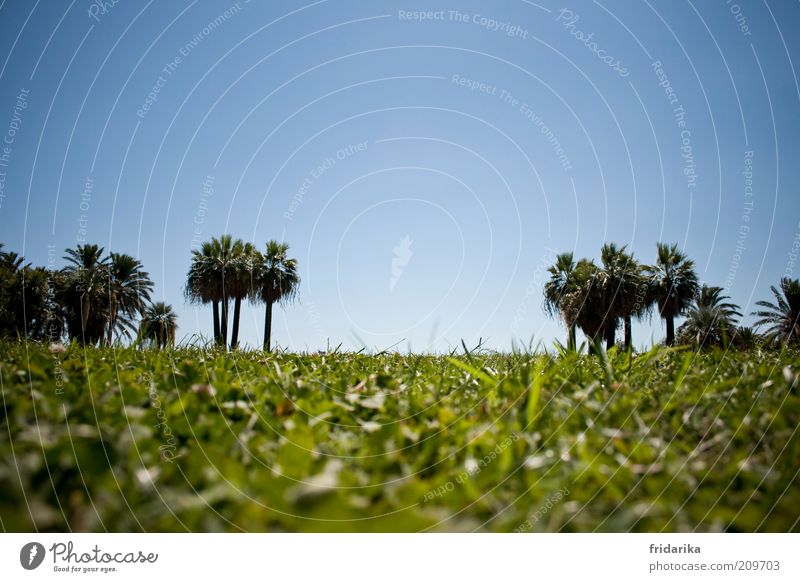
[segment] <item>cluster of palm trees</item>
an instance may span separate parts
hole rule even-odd
[[[667,346],[677,342],[702,347],[732,345],[748,347],[760,339],[752,329],[738,326],[741,312],[720,287],[700,285],[692,261],[674,245],[658,243],[655,263],[651,265],[641,265],[625,246],[608,243],[601,248],[600,265],[589,259],[575,260],[573,253],[561,253],[548,270],[550,277],[544,286],[544,308],[547,314],[561,318],[568,330],[567,349],[576,350],[576,330],[580,328],[588,340],[590,352],[597,352],[605,339],[606,350],[614,346],[619,328],[623,329],[624,347],[627,351],[632,345],[632,320],[650,317],[655,310],[665,323]],[[767,326],[764,341],[784,344],[800,342],[800,281],[783,278],[779,288],[771,287],[776,303],[761,300],[755,304],[763,309],[751,314],[759,318],[755,323],[756,327]],[[675,320],[683,315],[687,319],[676,331]]]
[[[104,249],[94,244],[79,245],[73,249],[66,249],[66,266],[58,271],[32,266],[14,252],[4,252],[0,243],[0,337],[23,337],[43,341],[59,341],[64,335],[83,345],[111,345],[116,340],[130,339],[135,336],[143,343],[150,343],[162,347],[174,342],[177,318],[171,307],[161,302],[151,303],[150,299],[153,283],[140,261],[129,255],[115,252],[104,255]]]
[[[274,304],[292,300],[297,296],[300,282],[296,260],[288,256],[289,245],[271,239],[262,253],[252,244],[226,234],[202,243],[199,248],[192,251],[192,257],[184,291],[187,299],[195,303],[212,305],[214,341],[217,345],[237,349],[239,341],[239,327],[242,302],[246,300],[265,304],[264,350],[269,351],[271,346],[272,311]],[[231,302],[233,306],[232,318],[229,317]],[[229,336],[229,322],[231,327]]]
[[[59,270],[34,267],[16,253],[4,251],[0,243],[0,337],[23,337],[40,341],[58,341],[65,337],[84,345],[112,345],[115,341],[135,339],[141,344],[162,348],[174,344],[178,319],[171,306],[162,302],[150,303],[153,283],[140,261],[129,255],[112,252],[105,256],[103,248],[92,244],[79,245],[65,251],[66,266]],[[296,260],[288,257],[289,245],[272,240],[261,253],[253,244],[224,235],[206,242],[193,252],[185,290],[186,298],[193,302],[213,305],[213,332],[215,344],[233,349],[239,345],[239,327],[242,301],[247,300],[266,304],[264,348],[270,350],[273,304],[295,299],[300,283]]]

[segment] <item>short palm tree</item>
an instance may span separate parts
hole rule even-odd
[[[149,301],[153,283],[140,261],[127,254],[121,254],[110,252],[108,287],[108,315],[106,335],[106,345],[111,345],[115,331],[120,335],[130,336],[129,330],[133,329],[133,319],[143,311],[145,304]]]
[[[666,345],[675,345],[675,318],[681,316],[690,306],[698,291],[698,281],[694,269],[694,262],[678,249],[676,244],[671,245],[658,243],[657,248],[657,256],[655,264],[645,268],[659,313],[666,323]]]
[[[174,345],[177,326],[177,316],[170,305],[168,305],[163,302],[157,302],[146,307],[143,312],[139,328],[139,337],[141,341],[151,344],[160,349],[165,347]]]
[[[686,320],[678,330],[678,337],[681,343],[693,344],[698,347],[717,346],[725,345],[735,334],[738,320],[741,316],[738,306],[727,301],[729,297],[723,294],[724,290],[719,287],[703,285],[690,308],[686,312]]]
[[[544,308],[547,314],[553,317],[561,317],[568,330],[567,349],[576,350],[576,325],[574,320],[570,319],[568,312],[562,309],[564,300],[573,287],[573,277],[576,266],[573,253],[566,252],[558,255],[554,264],[548,268],[550,279],[544,286]]]
[[[84,344],[91,345],[98,343],[101,339],[106,326],[108,313],[108,277],[107,258],[103,256],[103,249],[95,244],[78,245],[75,249],[67,249],[65,259],[68,264],[61,272],[65,275],[62,279],[63,286],[59,293],[65,307],[68,332],[71,337]]]
[[[755,305],[764,308],[751,314],[759,318],[755,323],[755,327],[767,326],[766,333],[766,339],[771,342],[787,345],[791,343],[800,343],[800,280],[785,277],[781,279],[779,290],[774,286],[770,287],[775,299],[775,303],[764,301],[758,301]]]
[[[762,340],[761,336],[750,327],[738,327],[732,335],[732,344],[739,349],[751,349],[757,346]]]
[[[262,260],[258,275],[259,298],[266,304],[264,335],[264,351],[270,351],[271,344],[272,309],[274,304],[293,300],[298,294],[300,279],[297,269],[297,260],[287,256],[289,245],[272,240],[266,244],[266,250],[261,256]]]
[[[731,298],[724,294],[724,289],[720,287],[704,285],[700,289],[695,301],[696,306],[703,306],[717,310],[729,323],[735,324],[738,319],[742,316],[739,306],[727,301]]]

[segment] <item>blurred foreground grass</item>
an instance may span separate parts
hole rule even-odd
[[[224,353],[189,349],[164,352],[68,347],[64,353],[34,344],[0,342],[0,525],[4,531],[738,531],[800,531],[800,391],[797,352],[696,353],[658,348],[634,358],[612,351],[608,361],[577,355],[490,354],[466,356]]]

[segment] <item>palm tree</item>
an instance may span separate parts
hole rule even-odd
[[[211,303],[213,308],[213,335],[215,344],[220,345],[219,301],[221,295],[217,277],[215,271],[216,267],[214,259],[215,250],[212,241],[204,241],[198,249],[194,249],[184,291],[184,295],[190,302],[204,304]]]
[[[550,279],[544,286],[544,308],[547,314],[553,317],[559,316],[563,319],[568,331],[567,348],[573,351],[576,347],[576,323],[568,317],[568,313],[562,309],[564,299],[573,286],[573,277],[576,266],[573,253],[560,253],[556,258],[555,264],[549,267]]]
[[[63,310],[56,300],[54,290],[57,286],[60,274],[41,267],[34,267],[14,252],[5,252],[1,249],[5,246],[0,242],[0,337],[27,338],[37,341],[55,341],[62,338],[64,327]]]
[[[632,317],[640,321],[646,317],[650,317],[655,300],[653,291],[650,280],[645,275],[644,267],[634,260],[636,269],[634,286],[635,292],[631,302],[627,305],[629,309],[623,317],[624,339],[624,350],[630,350],[632,346]]]
[[[754,348],[760,343],[762,338],[750,327],[737,327],[732,336],[732,345],[733,345],[740,349],[746,350]]]
[[[141,262],[129,255],[110,252],[108,299],[109,306],[106,339],[106,345],[112,345],[114,331],[129,336],[129,329],[133,328],[132,318],[143,311],[145,304],[149,301],[153,283],[150,279],[148,273],[144,271]]]
[[[165,347],[174,345],[177,326],[177,316],[170,305],[167,305],[163,302],[157,302],[146,307],[143,312],[139,328],[139,337],[142,341],[150,343],[160,349]]]
[[[0,267],[13,271],[21,270],[25,259],[14,252],[5,252],[0,250]],[[0,243],[0,248],[1,250],[4,245]]]
[[[687,318],[678,330],[678,337],[681,343],[687,343],[702,347],[715,345],[720,346],[725,345],[736,332],[736,325],[741,314],[737,305],[726,301],[731,298],[723,294],[724,290],[719,287],[703,285],[686,314]]]
[[[0,242],[0,335],[11,337],[17,336],[20,332],[18,322],[22,306],[19,301],[20,289],[19,281],[24,259],[15,253],[2,251],[3,246]]]
[[[17,327],[18,333],[36,341],[56,341],[62,338],[64,327],[61,307],[56,301],[52,291],[52,281],[57,281],[57,274],[53,273],[42,267],[26,267],[19,271],[15,286],[18,290],[16,311],[18,315]]]
[[[659,311],[660,316],[666,321],[666,344],[672,346],[675,342],[675,331],[674,320],[685,312],[689,307],[698,291],[698,284],[697,277],[694,271],[694,262],[683,253],[679,251],[676,244],[671,245],[658,243],[657,248],[657,257],[655,265],[644,268],[649,277],[654,299]]]
[[[605,310],[606,304],[603,274],[594,262],[586,259],[580,259],[571,275],[570,283],[565,294],[560,301],[560,308],[566,321],[572,322],[580,328],[589,341],[589,353],[597,353],[600,348],[600,341],[605,328]]]
[[[640,287],[640,268],[633,256],[625,251],[626,246],[618,247],[613,243],[603,244],[601,251],[602,271],[602,280],[605,298],[605,305],[603,310],[606,345],[607,350],[614,346],[616,330],[620,318],[625,320],[625,346],[627,350],[630,346],[631,336],[631,316],[639,310],[637,300],[637,292]]]
[[[230,301],[234,288],[237,275],[237,261],[241,246],[241,240],[234,241],[231,235],[225,234],[216,239],[211,239],[214,246],[214,258],[216,267],[215,271],[219,284],[220,310],[220,339],[223,346],[227,346]]]
[[[226,281],[229,293],[234,299],[233,323],[230,347],[235,350],[238,345],[241,304],[244,299],[258,297],[258,290],[256,286],[256,278],[259,264],[262,260],[254,245],[237,240],[234,244],[233,253],[234,257],[231,276]]]
[[[192,251],[192,260],[187,278],[185,294],[189,300],[203,304],[212,302],[214,325],[214,338],[217,345],[227,346],[228,315],[229,301],[232,296],[231,291],[232,283],[236,278],[236,247],[241,241],[234,242],[232,236],[227,234],[202,243],[201,247]]]
[[[70,336],[85,344],[93,345],[99,342],[103,335],[108,314],[107,303],[108,296],[106,292],[108,280],[107,258],[103,257],[103,249],[95,244],[78,245],[75,249],[66,249],[65,259],[68,264],[62,271],[64,275],[60,295],[66,310],[67,327]]]
[[[260,293],[260,299],[266,304],[264,338],[264,351],[270,351],[271,343],[272,308],[274,304],[292,300],[297,296],[300,280],[297,270],[297,260],[286,256],[290,245],[272,240],[266,244],[266,252],[261,255],[262,259],[259,272],[258,285]]]
[[[742,316],[739,306],[733,303],[727,302],[731,298],[724,294],[724,289],[720,287],[704,285],[700,289],[695,301],[695,305],[711,308],[719,311],[720,315],[731,323],[735,325],[737,320]]]
[[[765,309],[751,313],[760,319],[753,324],[757,327],[768,326],[766,331],[767,341],[783,344],[800,343],[800,280],[785,277],[781,279],[780,290],[774,286],[770,287],[775,299],[775,303],[764,301],[757,301],[756,305]]]

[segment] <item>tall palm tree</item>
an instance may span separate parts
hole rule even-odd
[[[232,296],[231,291],[232,284],[235,280],[236,276],[236,245],[234,240],[231,235],[226,234],[219,237],[216,241],[216,250],[215,257],[218,267],[218,271],[220,275],[221,290],[220,313],[220,333],[223,347],[227,345],[230,301]]]
[[[635,292],[632,301],[628,304],[629,310],[623,317],[624,339],[624,350],[630,350],[632,346],[632,319],[641,320],[651,315],[653,306],[655,302],[655,295],[650,280],[645,274],[645,267],[635,261],[636,268],[635,281]]]
[[[143,312],[139,328],[139,337],[142,341],[150,343],[160,349],[165,347],[174,345],[177,326],[177,316],[170,305],[166,305],[164,302],[157,302],[146,307]]]
[[[567,252],[558,255],[554,264],[548,268],[550,279],[544,286],[544,308],[547,314],[553,317],[557,316],[562,318],[568,330],[567,349],[576,350],[576,326],[575,321],[569,318],[567,311],[562,309],[563,302],[574,283],[573,277],[576,266],[573,253]]]
[[[135,316],[143,311],[145,305],[149,300],[153,285],[148,273],[144,271],[141,262],[129,255],[110,252],[109,271],[108,301],[109,305],[106,338],[106,345],[111,345],[114,332],[130,336],[129,331],[133,326],[132,320]]]
[[[185,294],[188,299],[201,304],[212,303],[214,324],[214,338],[217,345],[227,346],[229,301],[232,296],[230,288],[236,277],[236,248],[238,241],[234,241],[231,235],[226,234],[202,243],[199,249],[192,250],[192,260],[187,278]]]
[[[103,249],[95,244],[78,245],[75,249],[67,249],[64,258],[68,263],[63,270],[63,286],[60,294],[67,312],[67,325],[70,336],[82,343],[91,345],[99,342],[103,335],[107,320],[107,295],[108,277],[107,258],[103,256]]]
[[[258,290],[256,284],[257,274],[262,258],[253,244],[237,240],[234,244],[233,252],[234,258],[230,275],[226,280],[228,290],[234,301],[233,321],[230,347],[235,350],[238,345],[241,304],[244,299],[251,298],[258,298]]]
[[[659,313],[666,323],[666,344],[672,346],[675,342],[675,329],[674,322],[675,318],[681,316],[690,306],[698,290],[698,281],[694,269],[694,262],[678,249],[676,244],[670,245],[658,242],[656,261],[654,265],[645,268]]]
[[[601,248],[602,277],[605,299],[604,314],[604,328],[607,350],[614,346],[617,326],[620,319],[625,319],[625,328],[626,350],[630,345],[631,333],[630,318],[637,309],[637,293],[640,284],[639,267],[632,254],[626,252],[626,246],[617,247],[615,243],[607,243]]]
[[[266,304],[264,336],[264,351],[271,351],[272,308],[274,304],[292,300],[297,296],[300,280],[297,270],[297,260],[287,256],[289,245],[272,240],[267,243],[265,252],[261,255],[262,261],[260,266],[258,284],[261,300]]]
[[[703,285],[695,298],[694,302],[686,313],[687,320],[678,328],[678,337],[681,343],[687,343],[702,347],[715,345],[720,346],[725,345],[729,339],[736,334],[738,319],[741,315],[738,306],[727,301],[729,297],[723,294],[724,290],[719,287]]]
[[[572,322],[580,328],[589,342],[589,353],[597,353],[601,346],[600,342],[605,328],[605,310],[606,304],[603,273],[594,262],[586,259],[581,259],[577,263],[571,277],[570,284],[565,295],[561,299],[561,309],[566,321]]]
[[[757,301],[756,305],[765,309],[751,313],[760,319],[753,324],[757,327],[768,326],[766,334],[769,341],[786,345],[792,343],[800,343],[800,280],[785,277],[781,279],[780,290],[774,286],[770,287],[775,299],[775,303],[764,301]]]
[[[184,295],[190,302],[202,304],[212,303],[213,317],[213,335],[215,344],[220,345],[219,301],[221,296],[219,281],[216,272],[216,265],[214,259],[215,249],[212,241],[204,241],[199,248],[192,251],[192,257],[184,291]]]

